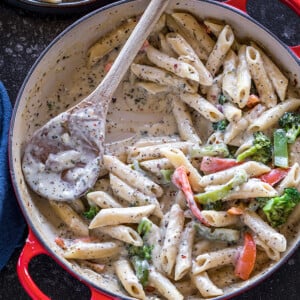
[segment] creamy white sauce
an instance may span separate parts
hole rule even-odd
[[[107,117],[105,130],[106,134],[105,141],[109,146],[103,151],[101,143],[103,139],[101,129],[105,124],[103,118],[104,112],[101,108],[101,103],[95,108],[84,107],[72,113],[66,112],[51,120],[47,126],[40,129],[29,142],[25,148],[22,166],[26,181],[35,192],[48,199],[64,201],[78,198],[94,185],[100,171],[101,155],[105,152],[117,155],[121,148],[113,149],[110,145],[116,141],[125,140],[129,141],[129,145],[142,136],[150,136],[173,135],[177,130],[176,123],[170,109],[170,102],[164,98],[147,94],[144,90],[130,85],[128,76],[126,76],[112,100]],[[73,102],[75,97],[80,98],[74,102],[79,101],[92,91],[104,75],[104,64],[97,66],[97,69],[92,71],[84,67],[77,71],[69,87],[59,88],[55,94],[57,98],[62,99],[63,103]],[[115,57],[116,51],[110,55]],[[108,56],[107,60],[112,59]]]

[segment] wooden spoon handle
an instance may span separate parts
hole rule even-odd
[[[138,52],[142,46],[145,40],[151,32],[158,20],[168,4],[169,0],[151,0],[151,2],[146,9],[143,14],[138,23],[131,34],[129,38],[121,50],[117,58],[114,62],[111,68],[101,83],[88,98],[94,102],[99,102],[100,98],[102,106],[108,106],[109,103],[114,93],[125,74],[129,68]]]

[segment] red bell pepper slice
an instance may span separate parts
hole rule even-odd
[[[273,186],[282,180],[287,174],[289,170],[289,168],[286,169],[282,168],[276,168],[274,169],[273,169],[269,172],[264,174],[259,177],[260,180],[269,184],[272,186]]]
[[[185,166],[181,166],[176,168],[172,176],[172,181],[174,185],[178,188],[182,190],[185,196],[189,207],[193,215],[203,224],[209,227],[210,226],[206,219],[205,219],[201,213],[201,212],[194,199],[194,194],[193,194],[191,186],[189,182],[187,172]]]
[[[200,170],[207,174],[213,173],[227,169],[238,165],[242,163],[236,161],[235,159],[221,158],[217,157],[213,157],[205,156],[202,160],[200,166]]]
[[[256,245],[254,240],[251,234],[249,233],[245,233],[244,238],[244,245],[238,258],[235,268],[235,275],[240,278],[244,280],[247,280],[250,276],[251,272],[253,271],[256,259]]]

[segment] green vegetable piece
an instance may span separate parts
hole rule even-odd
[[[299,191],[295,188],[284,188],[284,192],[281,196],[277,196],[272,198],[258,198],[256,199],[260,204],[268,220],[272,227],[277,227],[285,223],[296,205],[300,202],[300,195]]]
[[[277,129],[274,133],[274,165],[279,167],[286,168],[288,167],[288,152],[287,139],[285,131],[282,129]]]
[[[219,188],[215,190],[206,192],[204,193],[200,193],[194,196],[195,200],[199,203],[202,204],[206,204],[220,200],[225,197],[236,187],[242,184],[248,180],[248,176],[245,170],[242,169],[237,171],[233,178],[227,183],[223,185]]]
[[[88,208],[90,209],[84,212],[83,213],[84,217],[85,217],[90,220],[91,220],[96,216],[100,209],[99,207],[95,206],[91,206]]]
[[[299,113],[291,112],[285,112],[281,118],[279,120],[279,126],[285,130],[286,132],[287,142],[290,143],[294,143],[296,139],[300,134],[300,115]]]
[[[163,183],[170,183],[171,181],[172,173],[173,175],[174,171],[175,170],[164,169],[160,170],[160,171],[163,177]]]
[[[216,228],[208,227],[204,225],[197,222],[197,223],[194,224],[196,230],[199,235],[206,238],[206,239],[213,240],[226,241],[230,243],[236,243],[240,238],[240,231],[238,230],[226,228]]]
[[[221,143],[217,144],[208,145],[200,147],[199,146],[192,148],[190,154],[191,158],[200,158],[206,156],[210,156],[227,157],[231,154],[230,153],[226,144],[224,143]]]
[[[138,232],[142,237],[149,232],[152,226],[152,224],[148,219],[144,217],[140,222],[137,229]]]
[[[209,210],[222,211],[223,209],[223,202],[220,200],[217,201],[208,203],[203,205],[202,208],[204,210]]]
[[[212,128],[213,126],[214,131],[225,131],[226,127],[228,126],[229,122],[227,119],[223,119],[223,120],[216,122],[212,123]]]
[[[137,256],[135,256],[131,258],[131,261],[133,265],[135,272],[136,275],[139,281],[143,286],[147,286],[148,282],[149,272],[149,268],[150,268],[149,264],[147,260],[141,259]]]
[[[238,155],[236,159],[239,162],[243,161],[250,156],[253,160],[264,163],[268,163],[272,158],[272,145],[271,141],[266,135],[261,132],[256,132],[252,135],[254,136],[253,146]]]
[[[139,247],[140,246],[134,246],[130,245],[128,249],[128,252],[130,257],[137,256],[142,259],[151,260],[152,255],[151,257],[152,251],[154,246],[150,246],[145,244],[144,245]]]
[[[223,105],[228,101],[226,97],[226,96],[221,93],[218,98],[218,100],[219,104]]]

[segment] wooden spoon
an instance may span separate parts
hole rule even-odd
[[[106,117],[109,105],[113,95],[123,77],[129,68],[139,50],[168,4],[168,0],[152,0],[147,8],[107,74],[98,87],[88,96],[78,104],[67,111],[60,114],[48,122],[34,133],[25,148],[22,164],[23,173],[28,184],[35,192],[44,197],[53,200],[62,201],[73,200],[84,194],[88,189],[92,188],[100,172],[104,147]]]

